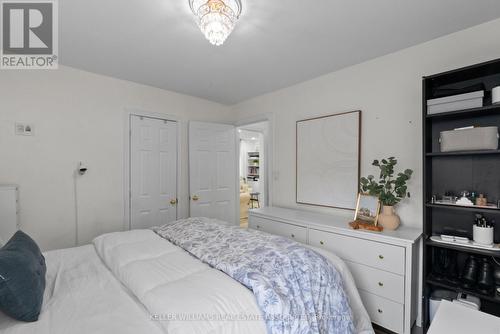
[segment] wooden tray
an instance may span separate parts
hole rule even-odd
[[[383,227],[379,225],[374,225],[373,223],[369,223],[361,220],[355,220],[357,221],[350,222],[349,225],[351,228],[356,229],[363,229],[372,231],[379,232],[383,231]]]

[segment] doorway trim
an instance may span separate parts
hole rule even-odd
[[[176,217],[179,218],[179,204],[182,200],[179,196],[180,185],[179,174],[181,166],[180,156],[181,144],[181,120],[176,116],[169,114],[146,111],[140,108],[126,107],[124,110],[123,122],[124,120],[124,139],[123,182],[123,201],[124,205],[123,212],[123,230],[126,231],[131,229],[131,204],[130,200],[131,192],[131,151],[131,117],[134,116],[144,117],[158,119],[177,123],[177,143],[176,147],[177,173],[176,191],[178,202],[176,208]]]
[[[264,153],[266,178],[265,179],[266,197],[268,206],[273,206],[273,199],[274,171],[273,167],[275,163],[274,158],[275,129],[274,114],[272,113],[265,113],[256,115],[241,119],[234,123],[236,129],[252,124],[262,122],[268,122],[268,135],[264,135],[264,140],[265,148]],[[237,160],[237,190],[236,194],[237,212],[239,217],[239,205],[240,201],[239,196],[239,168],[240,170],[239,162],[240,152],[239,137],[238,132],[236,136]],[[238,223],[239,225],[239,218]]]

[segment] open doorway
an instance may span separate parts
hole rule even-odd
[[[268,191],[267,154],[266,150],[268,137],[268,120],[263,122],[253,123],[238,127],[239,145],[239,159],[240,203],[240,226],[245,228],[248,227],[248,214],[249,210],[256,209],[267,205],[268,201]]]

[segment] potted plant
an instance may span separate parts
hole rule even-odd
[[[399,216],[395,213],[394,206],[406,197],[410,197],[410,194],[407,190],[407,183],[413,173],[412,169],[407,169],[403,172],[398,173],[396,177],[394,169],[397,164],[397,160],[393,157],[380,160],[374,160],[372,164],[380,169],[379,181],[375,181],[375,177],[372,175],[360,178],[360,187],[362,191],[370,195],[379,197],[382,205],[382,211],[379,217],[378,221],[385,229],[394,230],[398,228],[400,224]]]

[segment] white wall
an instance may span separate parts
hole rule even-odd
[[[401,203],[397,209],[404,224],[422,228],[422,160],[421,156],[422,76],[436,73],[500,57],[500,19],[447,36],[348,68],[281,90],[243,102],[232,107],[240,119],[245,119],[257,114],[274,114],[273,201],[273,205],[333,213],[334,209],[300,206],[295,203],[295,122],[301,119],[353,110],[362,110],[362,137],[361,170],[363,176],[376,171],[370,164],[374,159],[392,156],[398,157],[400,169],[410,168],[415,171],[414,176],[409,185],[412,198]]]
[[[180,216],[188,215],[187,134],[187,120],[230,122],[234,121],[227,107],[204,100],[65,67],[55,71],[0,71],[0,183],[17,183],[20,187],[20,218],[21,228],[34,237],[44,250],[74,246],[75,223],[73,185],[73,173],[79,161],[84,161],[89,167],[88,174],[79,179],[79,219],[80,243],[85,243],[101,233],[123,229],[124,120],[125,108],[136,108],[151,112],[162,113],[175,116],[181,121],[181,157],[179,205]],[[14,123],[19,121],[34,123],[35,137],[14,136]]]
[[[65,67],[55,71],[0,71],[0,183],[15,183],[20,184],[21,226],[39,242],[43,249],[74,246],[74,229],[73,172],[78,161],[85,161],[89,167],[89,173],[79,181],[80,239],[83,243],[104,232],[123,229],[123,127],[124,107],[172,115],[180,119],[182,136],[179,205],[180,216],[187,216],[187,120],[229,122],[251,118],[255,115],[274,114],[273,119],[273,205],[295,207],[295,121],[313,116],[359,109],[363,110],[362,153],[361,173],[365,175],[374,171],[370,165],[372,159],[393,155],[399,158],[401,167],[415,169],[415,174],[410,186],[413,196],[397,208],[405,225],[421,226],[422,217],[421,192],[422,183],[421,154],[421,76],[500,57],[500,19],[306,82],[244,102],[230,108],[204,100]],[[16,121],[34,123],[35,137],[14,136],[14,125]],[[304,206],[306,210],[334,211]]]

